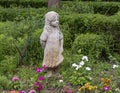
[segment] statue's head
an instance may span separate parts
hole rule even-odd
[[[59,17],[58,13],[54,12],[55,11],[51,11],[47,13],[46,12],[45,19],[45,25],[49,25],[55,27],[57,27],[59,24]]]

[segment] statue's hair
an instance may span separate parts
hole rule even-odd
[[[46,30],[48,31],[52,30],[49,28],[51,28],[50,24],[51,20],[52,22],[56,16],[59,17],[58,13],[55,12],[55,11],[51,11],[45,14],[45,24],[44,29],[48,29]],[[59,27],[60,26],[56,27],[60,30]]]
[[[58,13],[55,12],[55,11],[51,11],[47,13],[46,12],[45,19],[45,25],[49,25],[51,21],[53,21],[56,16],[59,17]]]

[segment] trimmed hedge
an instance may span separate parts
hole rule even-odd
[[[118,52],[119,54],[120,52],[120,15],[116,15],[112,16],[109,17],[97,14],[96,15],[94,14],[70,14],[72,15],[65,14],[67,15],[63,15],[60,20],[62,21],[60,21],[62,25],[67,24],[69,26],[69,30],[71,34],[71,38],[74,42],[75,38],[75,36],[78,34],[83,33],[87,33],[87,32],[100,34],[103,33],[107,35],[113,35],[114,38],[116,43],[115,42],[114,48],[113,50]]]
[[[3,21],[8,21],[6,20],[13,21],[14,20],[19,21],[29,17],[34,17],[38,19],[39,19],[44,16],[44,15],[46,12],[46,8],[37,9],[33,8],[4,8],[0,7],[0,11],[1,9],[0,14],[0,20]]]
[[[97,13],[98,13],[106,15],[113,15],[119,11],[120,11],[120,1],[119,3],[117,2],[93,2],[89,4],[91,5],[89,6],[93,6],[95,15]]]
[[[94,14],[98,13],[106,15],[113,15],[119,11],[120,11],[120,7],[118,6],[120,6],[120,2],[82,2],[78,1],[74,2],[70,1],[65,1],[62,5],[62,7],[66,7],[64,8],[64,12],[65,10],[79,13],[94,13]]]
[[[118,0],[77,0],[80,1],[120,1]],[[76,0],[61,0],[64,1],[78,1]]]
[[[67,9],[73,12],[84,13],[84,12],[88,13],[98,13],[108,15],[113,15],[119,11],[120,9],[120,3],[118,2],[82,2],[78,0],[79,1],[75,0],[73,1],[62,1],[61,4],[62,2],[62,7],[66,7],[64,9],[66,10]],[[46,7],[47,9],[47,0],[0,0],[0,5],[4,7],[24,7],[28,8],[27,7],[39,8]],[[82,12],[81,11],[85,10],[86,11]],[[94,1],[96,0],[92,0]],[[98,0],[100,1],[102,0]]]
[[[77,36],[74,42],[72,47],[72,51],[75,53],[76,53],[80,54],[78,53],[85,55],[87,55],[91,58],[97,59],[101,59],[105,58],[103,59],[108,59],[108,55],[110,52],[110,43],[109,45],[108,40],[106,36],[106,41],[104,37],[105,37],[104,35],[100,35],[87,33],[86,34],[82,34],[78,35]],[[113,38],[109,39],[109,42],[112,43],[112,39]]]
[[[0,5],[4,7],[8,7],[6,8],[14,6],[17,7],[19,6],[24,7],[32,7],[36,8],[41,7],[47,7],[47,0],[0,0]]]
[[[5,57],[8,55],[9,56],[13,56],[11,55],[16,56],[14,57],[17,58],[17,60],[16,61],[18,64],[38,64],[39,61],[43,59],[42,47],[40,46],[40,42],[39,38],[42,31],[42,29],[38,30],[37,29],[43,24],[39,23],[42,21],[35,20],[29,21],[31,20],[24,20],[20,22],[4,22],[0,23],[0,42],[1,40],[0,45],[1,45],[0,48],[1,49],[0,54],[0,61],[5,59],[6,61]],[[22,63],[19,63],[19,62],[18,58],[16,57],[21,57],[20,56],[20,51],[23,57],[22,61],[20,62]],[[23,51],[26,49],[26,50],[24,53]],[[19,48],[19,52],[18,50]]]

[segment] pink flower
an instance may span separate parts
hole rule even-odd
[[[41,82],[35,82],[34,87],[38,87],[40,83]]]
[[[46,69],[47,67],[45,64],[42,68]]]
[[[72,90],[68,88],[67,88],[63,91],[66,93],[72,93]]]
[[[43,76],[39,76],[38,80],[39,79],[40,80],[44,80],[44,77]]]
[[[30,90],[29,93],[36,93],[36,90]]]
[[[37,67],[36,72],[41,72],[45,69],[42,68],[38,68]]]
[[[40,83],[40,85],[38,88],[39,93],[42,89],[42,85]]]
[[[16,76],[14,76],[13,78],[12,76],[12,81],[15,81],[20,79]]]
[[[104,91],[108,91],[110,88],[110,87],[106,85],[105,87],[104,85]]]
[[[20,91],[17,93],[27,93],[24,91]]]
[[[40,82],[35,82],[34,87],[39,93],[42,89],[42,86]]]

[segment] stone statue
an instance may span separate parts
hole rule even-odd
[[[47,77],[51,77],[53,74],[58,73],[59,73],[58,70],[60,65],[63,61],[63,59],[64,59],[62,55],[63,49],[63,35],[61,31],[60,32],[59,23],[59,17],[58,13],[54,12],[55,11],[51,11],[47,13],[46,12],[45,19],[45,25],[42,33],[40,37],[40,42],[42,46],[42,47],[44,50],[44,55],[43,64],[41,65],[45,66],[43,65],[47,66],[48,70],[47,73]]]

